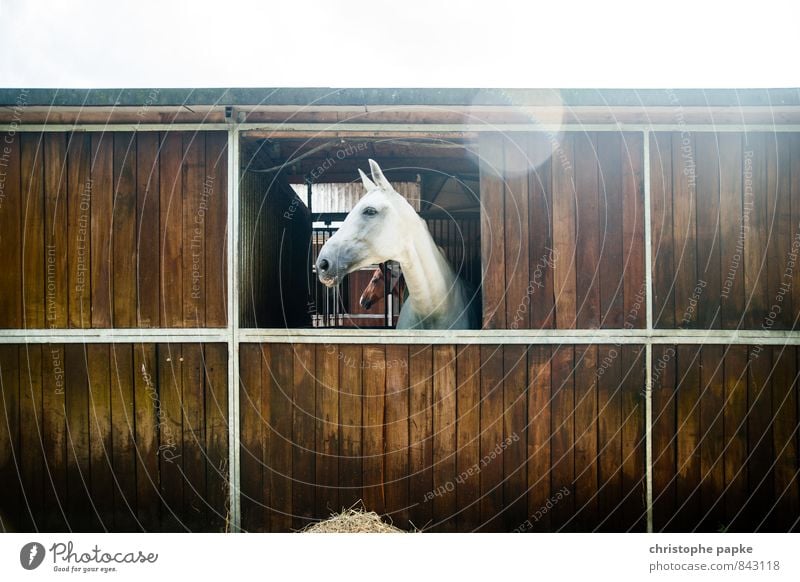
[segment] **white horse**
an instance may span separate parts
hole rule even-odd
[[[408,297],[401,308],[397,329],[475,329],[480,327],[480,313],[475,296],[454,271],[431,237],[425,222],[403,196],[393,189],[376,162],[370,159],[372,180],[359,170],[362,181],[367,192],[350,212],[337,232],[328,240],[320,251],[316,264],[317,273],[321,282],[329,287],[339,284],[345,275],[363,267],[392,260],[400,264],[407,285]]]

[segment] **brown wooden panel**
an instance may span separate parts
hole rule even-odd
[[[624,388],[622,403],[623,410],[622,441],[622,469],[623,485],[622,512],[623,518],[619,523],[620,530],[644,532],[646,528],[646,513],[643,501],[645,497],[645,412],[644,393],[645,385],[644,366],[645,350],[642,346],[622,345],[623,382]]]
[[[362,360],[362,347],[355,345],[340,345],[339,349],[341,354],[339,362],[339,413],[340,423],[339,494],[341,506],[346,508],[353,507],[362,497],[362,437],[363,415],[362,380],[359,365]]]
[[[723,453],[724,431],[724,391],[723,378],[724,362],[723,357],[725,349],[721,346],[704,346],[702,353],[701,372],[700,433],[700,467],[701,477],[700,494],[703,511],[701,528],[706,531],[716,531],[724,526],[724,464]]]
[[[45,460],[44,511],[43,531],[66,531],[68,523],[65,511],[67,500],[66,464],[67,446],[64,353],[63,346],[53,344],[43,346],[42,395],[42,447]]]
[[[480,381],[480,346],[458,346],[456,369],[457,381],[457,416],[456,420],[457,464],[458,477],[456,487],[458,510],[456,521],[458,531],[474,531],[480,524],[480,478],[478,473],[480,457],[480,406],[481,402]]]
[[[21,219],[26,203],[27,197],[21,187],[20,150],[20,133],[13,136],[6,134],[2,137],[4,141],[0,154],[0,250],[3,254],[5,269],[4,276],[0,278],[0,328],[20,328],[22,324],[22,224]]]
[[[257,344],[241,344],[240,349],[240,444],[241,527],[245,531],[269,531],[269,522],[266,510],[268,491],[263,479],[267,471],[265,461],[264,438],[261,433],[268,430],[269,418],[261,417],[262,405],[262,387],[269,385],[262,383],[262,347]],[[268,358],[270,346],[265,344],[263,358]]]
[[[205,225],[205,204],[203,198],[203,185],[205,181],[205,133],[183,133],[182,194],[183,228],[182,255],[183,279],[183,327],[203,327],[205,323],[205,280],[207,276],[205,269],[206,232]]]
[[[433,501],[433,531],[454,531],[457,508],[456,477],[456,449],[457,445],[456,422],[456,346],[433,346],[433,437],[432,441],[433,463],[433,490],[435,494]]]
[[[204,348],[205,392],[205,423],[206,495],[207,522],[204,529],[215,532],[228,531],[229,527],[227,510],[229,498],[229,477],[228,444],[229,435],[227,381],[228,369],[228,361],[227,344],[206,344]]]
[[[576,220],[577,196],[575,180],[574,155],[574,137],[570,134],[565,134],[558,146],[564,157],[564,162],[552,165],[552,174],[554,277],[554,285],[556,320],[556,327],[560,329],[574,329],[576,325],[577,308],[576,251]]]
[[[504,154],[504,143],[498,134],[482,133],[480,140],[480,186],[482,203],[481,208],[481,248],[483,276],[482,280],[483,324],[484,329],[501,329],[506,327],[506,311],[505,300],[506,280],[505,257],[505,190],[503,182]]]
[[[528,178],[529,244],[529,283],[531,292],[530,303],[530,329],[547,329],[553,327],[555,319],[555,309],[553,283],[553,265],[554,259],[553,248],[553,210],[551,168],[550,163],[542,163],[530,169]],[[547,159],[553,154],[552,144],[546,134],[534,133],[529,138],[529,159],[533,162]]]
[[[409,502],[409,374],[408,366],[409,352],[408,345],[386,345],[386,380],[385,421],[386,425],[385,490],[386,512],[397,526],[404,529],[408,528]]]
[[[697,328],[697,313],[696,302],[703,290],[697,275],[696,220],[696,174],[697,154],[694,134],[686,132],[673,139],[672,146],[673,164],[672,169],[673,199],[673,212],[675,315],[676,326],[680,328]]]
[[[158,531],[160,526],[159,477],[159,429],[161,421],[162,403],[159,391],[156,346],[151,344],[138,344],[133,346],[134,380],[135,432],[136,443],[137,519],[141,528],[146,532]]]
[[[268,396],[270,404],[270,426],[273,432],[269,435],[270,505],[272,509],[270,518],[272,531],[289,531],[292,526],[292,497],[293,493],[292,470],[292,441],[293,364],[292,346],[288,344],[273,344],[270,351],[270,358],[266,361],[270,375],[270,379]]]
[[[774,479],[774,461],[775,455],[772,429],[773,415],[772,377],[774,360],[778,350],[756,346],[751,352],[749,366],[748,391],[748,414],[747,423],[748,445],[747,472],[748,476],[748,494],[743,511],[748,529],[753,531],[765,529],[765,518],[775,503]]]
[[[23,495],[19,475],[20,451],[20,412],[19,407],[20,393],[18,355],[19,349],[17,345],[0,345],[0,407],[0,418],[5,419],[0,426],[0,516],[2,520],[0,527],[1,532],[12,532],[22,529]]]
[[[550,512],[545,510],[551,497],[551,405],[552,349],[548,346],[533,346],[529,349],[528,360],[529,364],[528,381],[528,452],[527,456],[528,486],[528,515],[526,525],[529,531],[548,531],[550,524]]]
[[[791,531],[800,513],[800,495],[798,479],[798,455],[797,438],[798,416],[797,384],[798,374],[795,347],[775,348],[772,384],[773,447],[775,460],[774,475],[774,501],[763,529],[774,531]]]
[[[136,250],[137,326],[142,327],[158,327],[160,322],[159,302],[160,290],[160,195],[159,134],[152,132],[144,132],[137,136],[136,145],[137,149],[136,172],[136,217],[137,221],[136,240]]]
[[[744,276],[746,317],[744,322],[746,327],[755,328],[761,326],[768,311],[767,251],[768,247],[769,227],[767,216],[766,135],[747,132],[743,145],[744,151],[743,208],[749,227],[745,232],[744,255]]]
[[[29,523],[28,527],[22,526],[27,531],[43,529],[44,521],[44,497],[45,459],[43,455],[40,432],[42,422],[42,345],[23,346],[19,351],[20,389],[19,411],[20,425],[20,449],[19,464],[26,511],[23,519]]]
[[[44,146],[44,159],[45,227],[44,231],[45,243],[45,321],[48,328],[67,328],[67,272],[68,243],[67,234],[67,187],[66,136],[60,133],[43,134]]]
[[[576,197],[575,214],[575,236],[576,254],[575,258],[576,280],[576,301],[577,305],[576,328],[595,329],[600,326],[600,284],[601,226],[599,220],[599,198],[597,148],[593,134],[579,134],[574,137],[575,181]],[[605,274],[612,276],[613,272]]]
[[[159,430],[160,498],[162,506],[160,512],[161,522],[160,527],[162,531],[183,531],[187,528],[182,521],[183,499],[183,484],[184,478],[182,474],[183,444],[183,421],[181,397],[182,366],[180,344],[159,344],[157,350],[158,387],[160,400]]]
[[[385,365],[385,348],[381,345],[368,345],[363,348],[363,358],[362,377],[364,398],[363,405],[362,451],[363,459],[362,465],[363,485],[363,501],[366,509],[381,514],[385,512],[385,501],[383,487],[384,479],[383,453],[384,455],[385,395],[386,374]]]
[[[88,344],[86,348],[89,382],[89,432],[92,503],[96,512],[96,521],[93,525],[95,531],[109,531],[113,529],[113,491],[112,424],[111,382],[110,377],[110,346],[106,344]]]
[[[575,476],[574,467],[574,411],[575,407],[574,390],[574,348],[568,346],[554,349],[552,361],[551,432],[551,491],[555,492],[563,489],[571,494],[554,506],[551,515],[551,530],[558,531],[574,529],[574,522],[570,523],[572,527],[565,527],[574,513]]]
[[[600,249],[597,265],[597,276],[599,280],[600,304],[600,326],[604,328],[620,328],[629,324],[623,311],[625,295],[621,276],[626,264],[623,260],[623,185],[622,166],[623,154],[627,162],[628,151],[623,152],[621,136],[615,133],[601,133],[596,136],[598,165],[598,233]],[[624,249],[628,250],[632,242],[626,239]],[[594,268],[591,264],[586,268]]]
[[[137,147],[135,133],[113,133],[113,208],[112,231],[113,253],[113,326],[119,328],[136,327],[137,320],[136,313],[136,260],[137,252],[136,239],[137,219],[136,215],[137,195],[137,170],[136,161]]]
[[[696,198],[696,224],[697,272],[698,282],[702,281],[704,285],[697,301],[697,325],[703,329],[720,328],[721,290],[720,249],[720,161],[716,133],[698,133],[695,137],[697,171]]]
[[[529,314],[530,298],[528,294],[529,284],[529,248],[528,169],[529,161],[527,157],[528,139],[527,134],[520,134],[504,142],[504,173],[506,180],[504,193],[505,199],[503,223],[505,240],[504,258],[505,268],[505,322],[510,329],[527,328],[529,324]]]
[[[653,347],[652,357],[653,361],[652,384],[653,402],[652,406],[653,414],[652,436],[653,442],[653,499],[654,531],[661,531],[671,520],[676,507],[676,428],[677,424],[676,395],[676,372],[677,354],[676,347],[671,345],[658,345]]]
[[[597,508],[596,529],[603,531],[614,531],[618,524],[620,503],[622,499],[622,401],[623,390],[622,377],[621,346],[612,346],[602,345],[597,347],[597,444],[598,448],[597,459]]]
[[[96,531],[93,522],[95,511],[91,499],[89,385],[88,368],[84,346],[77,344],[65,344],[65,367],[69,372],[66,389],[67,423],[67,488],[68,492],[67,513],[71,531]]]
[[[24,328],[43,328],[45,323],[45,298],[44,235],[45,213],[43,185],[44,175],[43,153],[39,135],[27,133],[20,136],[21,146],[21,188],[24,200],[22,211],[22,260],[23,276],[22,281]]]
[[[133,351],[128,344],[111,344],[110,349],[110,380],[112,464],[114,485],[113,498],[114,502],[113,521],[114,531],[135,531],[140,530],[136,519],[137,507],[136,446],[134,370]]]
[[[502,459],[504,480],[503,485],[504,510],[503,514],[504,530],[511,531],[524,523],[527,518],[527,496],[528,486],[526,460],[527,456],[528,404],[527,392],[528,388],[528,351],[526,346],[504,346],[503,353],[504,363],[503,398],[503,429],[505,446]]]
[[[432,409],[432,379],[433,375],[432,362],[433,355],[431,346],[410,346],[409,351],[409,467],[410,474],[409,491],[409,523],[417,529],[423,530],[430,526],[433,518],[431,497],[433,490],[432,460],[433,456],[432,429],[433,418]]]
[[[503,458],[502,454],[503,428],[503,348],[497,345],[481,345],[481,418],[480,453],[481,531],[503,531],[503,525],[500,518],[503,507]]]
[[[314,346],[310,344],[293,344],[294,363],[293,378],[293,417],[291,438],[292,444],[292,489],[293,525],[294,529],[300,529],[306,526],[314,516],[315,506],[315,496],[314,485],[316,474],[314,449],[315,445],[315,383],[314,376],[316,368]]]
[[[184,344],[180,346],[181,374],[181,382],[182,442],[182,455],[183,493],[182,522],[191,531],[197,531],[205,528],[207,507],[204,500],[206,488],[206,474],[205,457],[203,453],[205,437],[204,382],[203,356],[200,344]]]
[[[160,290],[160,303],[161,325],[165,327],[181,327],[183,323],[183,270],[182,255],[183,251],[182,230],[183,209],[182,204],[183,178],[181,169],[182,155],[182,134],[177,132],[170,132],[162,135],[159,163],[159,208],[160,226],[159,230]]]
[[[717,136],[719,148],[720,182],[720,239],[721,283],[720,296],[722,328],[735,329],[741,327],[745,310],[744,283],[744,253],[745,229],[742,202],[742,136],[738,134],[722,133]]]
[[[747,371],[748,355],[748,346],[730,346],[725,357],[724,370],[725,393],[724,424],[725,437],[723,445],[724,455],[725,488],[724,501],[729,531],[740,531],[741,519],[737,519],[737,515],[743,506],[746,497],[747,485],[746,461],[748,452],[746,415],[747,415],[747,395],[748,375]]]
[[[67,213],[68,229],[68,268],[69,328],[87,328],[91,327],[91,206],[92,190],[93,186],[91,170],[92,155],[90,134],[74,133],[69,136],[68,153],[68,209]]]
[[[316,348],[316,428],[315,435],[316,441],[315,450],[317,455],[315,464],[317,489],[315,503],[317,517],[327,516],[341,509],[339,502],[339,371],[338,346],[329,344],[318,344]],[[392,441],[388,415],[392,409],[387,405],[387,448]],[[390,456],[387,460],[387,478],[391,479],[391,469]],[[389,500],[389,491],[387,491],[387,508],[393,507]],[[387,386],[387,397],[391,386]]]
[[[205,229],[206,233],[205,268],[206,325],[210,327],[223,327],[227,325],[227,219],[227,134],[223,132],[210,132],[206,134],[205,173],[201,203],[205,203]]]
[[[677,430],[681,437],[677,443],[676,460],[677,470],[676,491],[678,503],[675,514],[668,524],[669,528],[681,531],[692,531],[700,509],[700,497],[699,493],[700,477],[699,447],[700,443],[700,349],[689,346],[678,346]]]
[[[650,166],[651,178],[650,182],[653,296],[653,325],[659,328],[670,328],[675,326],[674,284],[674,238],[672,208],[672,178],[673,174],[672,163],[672,134],[664,133],[653,133],[650,138]]]
[[[113,218],[113,133],[92,133],[91,152],[91,261],[91,320],[93,328],[111,328],[113,301],[113,272],[112,265],[113,257],[112,240]]]
[[[574,449],[575,495],[574,501],[576,510],[575,525],[579,531],[592,531],[598,526],[597,511],[598,454],[597,425],[598,409],[596,376],[597,372],[597,346],[576,346],[575,351],[575,376]]]
[[[622,223],[623,237],[623,260],[624,270],[621,275],[624,298],[624,327],[642,328],[646,327],[645,281],[644,204],[643,157],[644,153],[643,135],[636,133],[623,133],[622,189],[623,209]]]

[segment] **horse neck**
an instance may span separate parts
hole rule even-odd
[[[455,277],[449,265],[435,244],[423,221],[420,219],[416,231],[410,234],[406,260],[401,263],[403,274],[409,294],[409,299],[418,313],[427,315],[448,307],[447,293],[452,290]]]

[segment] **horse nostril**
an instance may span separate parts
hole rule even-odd
[[[319,269],[322,271],[326,271],[329,267],[329,263],[327,259],[322,259],[319,263]]]

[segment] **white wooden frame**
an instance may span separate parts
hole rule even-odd
[[[653,324],[652,299],[652,253],[650,193],[650,135],[652,131],[723,132],[800,132],[800,125],[744,124],[638,124],[620,123],[598,124],[388,124],[340,123],[243,123],[125,124],[50,124],[24,125],[0,124],[0,130],[31,133],[76,131],[95,132],[203,131],[224,130],[228,134],[227,323],[226,328],[56,329],[0,329],[0,344],[83,343],[149,343],[172,342],[225,343],[228,351],[229,469],[229,510],[231,531],[241,531],[240,468],[239,346],[243,343],[286,343],[469,344],[631,344],[645,346],[645,453],[647,532],[653,532],[652,433],[652,346],[658,344],[737,344],[800,345],[800,331],[714,330],[654,329]],[[646,325],[645,329],[427,331],[407,332],[392,330],[310,329],[247,329],[238,327],[239,300],[238,259],[240,137],[242,133],[251,130],[310,133],[324,137],[326,133],[371,132],[378,138],[382,132],[407,133],[411,138],[416,133],[517,132],[637,132],[643,135],[644,224],[646,301]]]

